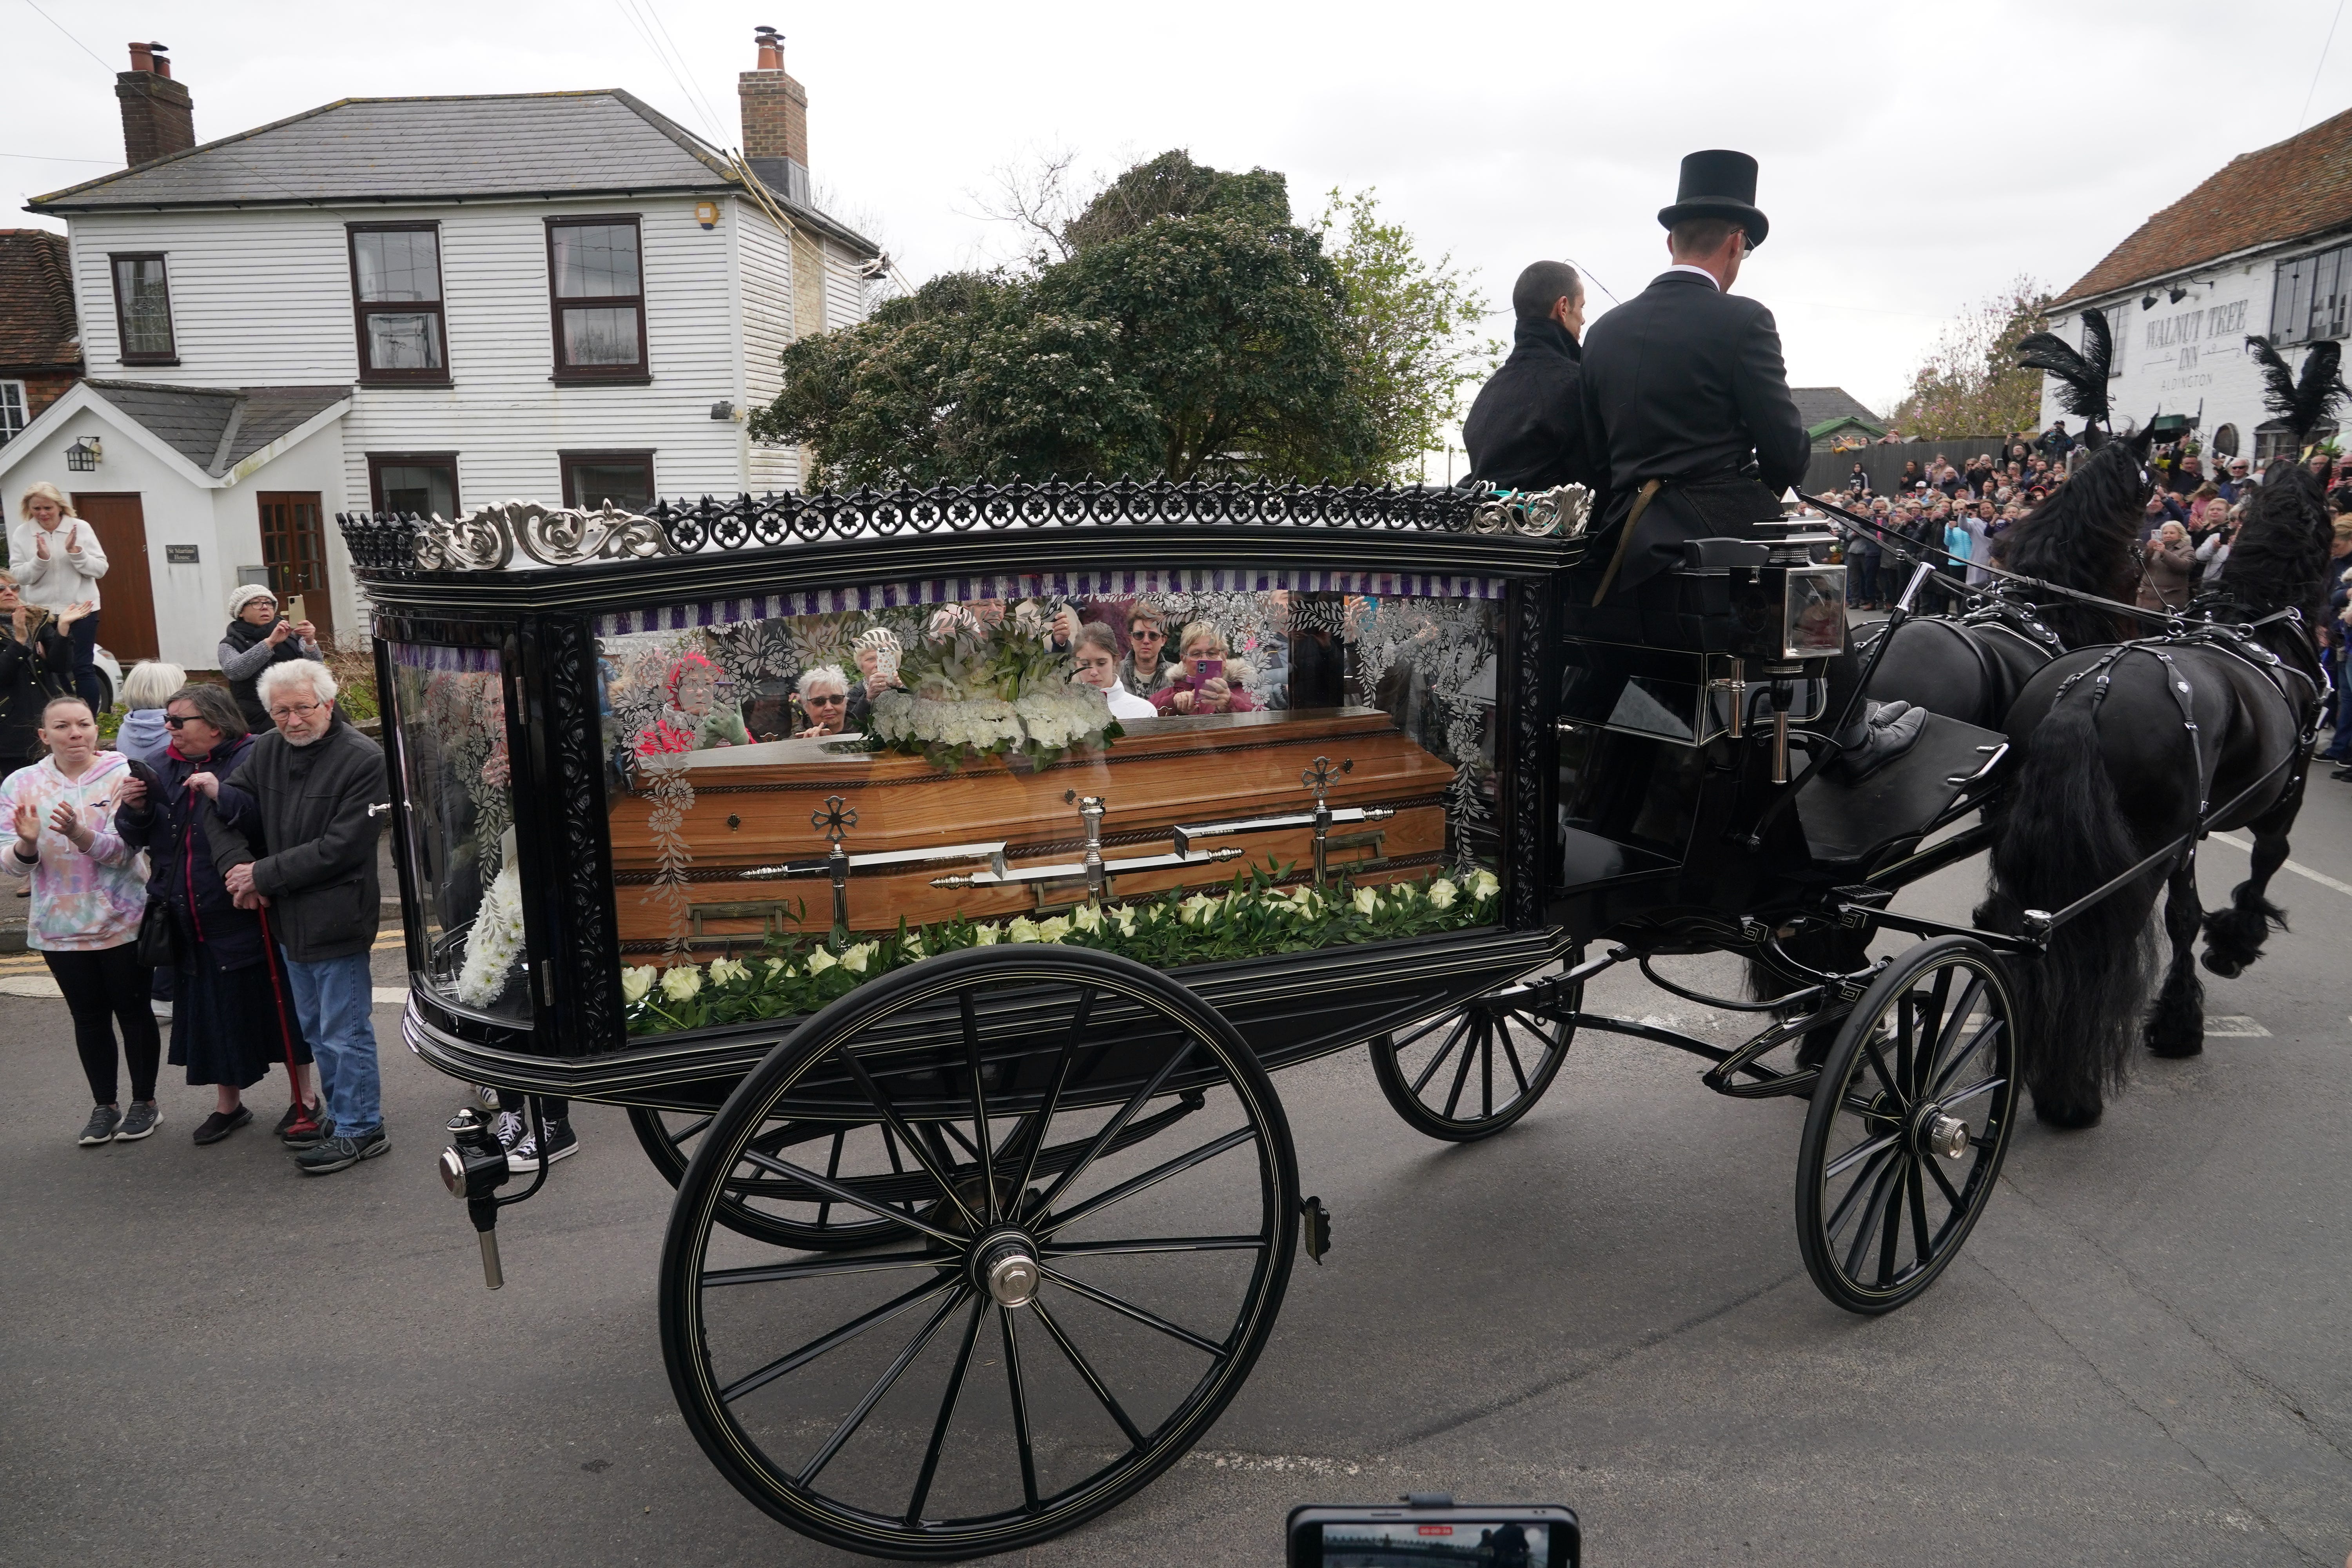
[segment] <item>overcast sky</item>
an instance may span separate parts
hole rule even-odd
[[[1883,412],[1945,321],[2021,272],[2059,287],[2076,279],[2143,219],[2229,160],[2352,105],[2352,37],[2327,40],[2343,0],[2270,0],[2238,9],[2204,4],[1882,4],[1847,8],[1678,1],[1669,5],[734,5],[708,0],[406,0],[388,9],[231,0],[0,0],[0,57],[10,63],[11,111],[0,134],[0,190],[22,201],[121,164],[120,121],[110,83],[131,38],[161,38],[193,96],[198,136],[215,138],[342,97],[623,87],[721,145],[739,142],[735,73],[754,65],[751,27],[771,23],[787,36],[787,68],[809,90],[813,173],[844,215],[866,224],[915,279],[1009,252],[977,210],[1000,167],[1065,147],[1102,171],[1176,146],[1217,167],[1281,170],[1303,217],[1330,187],[1370,188],[1429,253],[1451,252],[1500,304],[1518,267],[1539,257],[1572,259],[1619,296],[1638,290],[1665,260],[1654,211],[1671,199],[1682,153],[1723,145],[1756,154],[1772,233],[1738,283],[1777,312],[1795,384],[1839,384]]]

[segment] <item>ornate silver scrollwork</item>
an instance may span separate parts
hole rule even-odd
[[[606,505],[594,510],[549,507],[535,501],[510,500],[466,512],[451,523],[435,514],[417,538],[417,565],[427,570],[499,570],[509,564],[518,547],[530,561],[542,565],[563,565],[595,560],[638,559],[677,553],[666,531],[656,520]]]
[[[1588,487],[1572,483],[1540,491],[1496,491],[1477,505],[1472,515],[1472,531],[1487,534],[1509,532],[1530,536],[1581,537],[1588,524],[1592,497]]]

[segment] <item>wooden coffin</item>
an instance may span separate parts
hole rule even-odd
[[[1327,867],[1363,884],[1422,876],[1444,861],[1450,765],[1411,740],[1379,709],[1339,709],[1162,719],[1139,724],[1106,751],[1024,773],[992,761],[949,773],[915,757],[855,751],[855,742],[793,741],[691,752],[670,782],[644,777],[614,805],[610,823],[619,931],[625,953],[652,953],[682,940],[699,951],[751,947],[772,934],[831,930],[835,910],[827,820],[838,819],[842,849],[855,858],[845,880],[847,925],[857,931],[966,917],[989,921],[1066,908],[1086,900],[1084,796],[1102,797],[1101,851],[1108,861],[1173,855],[1177,828],[1312,812],[1316,795],[1304,776],[1328,758],[1327,801],[1335,811],[1376,807],[1394,814],[1379,820],[1334,823],[1326,840]],[[1115,875],[1114,899],[1224,887],[1244,866],[1289,865],[1296,881],[1312,877],[1313,828],[1305,825],[1192,838],[1187,863]],[[937,880],[991,872],[992,865],[1013,869],[1068,866],[1071,875],[995,886],[940,887]],[[871,865],[868,856],[947,851],[946,858]],[[1222,861],[1208,858],[1220,847],[1245,852]]]

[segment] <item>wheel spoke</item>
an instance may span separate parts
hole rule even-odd
[[[1022,1472],[1025,1507],[1034,1510],[1039,1505],[1036,1469],[1025,1388],[1013,1310],[1000,1307],[998,1310],[1004,1349],[1010,1404]]]
[[[1409,1034],[1401,1036],[1393,1030],[1389,1036],[1391,1050],[1400,1053],[1458,1019],[1458,1014],[1450,1012],[1442,1012],[1424,1021]]]
[[[1824,1166],[1822,1180],[1826,1182],[1833,1179],[1853,1165],[1895,1145],[1900,1141],[1900,1134],[1889,1132],[1855,1146]]]
[[[1198,1041],[1188,1039],[1176,1048],[1149,1080],[1103,1128],[1081,1156],[1057,1179],[1040,1203],[1040,1212],[1050,1212],[1053,1205],[1092,1164],[1106,1151],[1145,1104],[1156,1095],[1178,1065],[1190,1056]]]
[[[1892,1157],[1870,1181],[1870,1194],[1862,1211],[1862,1219],[1847,1254],[1845,1272],[1850,1279],[1859,1279],[1864,1258],[1878,1231],[1891,1195],[1902,1167],[1898,1154]]]
[[[1145,1437],[1091,1365],[1041,1300],[1033,1300],[1030,1307],[1062,1352],[1129,1439],[1135,1450],[1146,1447]]]
[[[1965,1207],[1960,1193],[1952,1185],[1941,1168],[1940,1162],[1932,1159],[1926,1163],[1926,1168],[1934,1178],[1945,1196],[1957,1213]]]
[[[815,1259],[796,1263],[706,1271],[698,1278],[702,1287],[709,1288],[917,1268],[940,1268],[948,1262],[937,1252],[857,1255]]]
[[[1866,1037],[1862,1043],[1862,1048],[1874,1073],[1899,1110],[1908,1110],[1909,1100],[1897,1087],[1895,1079],[1889,1073],[1879,1049],[1880,1041]]]
[[[1871,1165],[1876,1168],[1866,1168],[1850,1187],[1824,1224],[1824,1235],[1833,1239],[1843,1226],[1854,1205],[1870,1190],[1883,1171],[1884,1164],[1889,1157],[1886,1150],[1883,1149],[1872,1157]]]
[[[1916,1093],[1916,1084],[1913,1075],[1916,1057],[1916,1027],[1919,998],[1907,991],[1897,1001],[1895,1081],[1898,1088],[1898,1095],[1907,1110],[1910,1098]]]
[[[1194,1333],[1139,1306],[1041,1264],[1040,1275],[1073,1292],[1212,1356],[1223,1356],[1226,1346]]]
[[[1033,1227],[1040,1237],[1048,1237],[1062,1228],[1256,1138],[1255,1127],[1244,1126],[1102,1192],[1059,1215],[1048,1215]]]
[[[949,1377],[919,1477],[904,1517],[909,1525],[919,1525],[925,1502],[936,1474],[946,1435],[950,1425],[970,1363],[984,1309],[984,1302],[975,1299],[954,1366]]]
[[[1952,1049],[1987,986],[1984,975],[1972,973],[1969,984],[1948,1014],[1948,1019],[1935,1041],[1929,1064],[1922,1072],[1922,1085],[1934,1081],[1934,1076],[1940,1075],[1953,1061]]]
[[[1965,1089],[1942,1097],[1939,1103],[1948,1108],[2000,1088],[2008,1080],[2004,1078],[1990,1078]]]
[[[1914,1056],[1914,1077],[1908,1080],[1915,1096],[1929,1078],[1935,1042],[1939,1039],[1943,1030],[1953,968],[1948,964],[1937,969],[1925,1008],[1915,1008],[1915,1021],[1917,1032]]]
[[[961,1288],[958,1280],[952,1278],[924,1283],[810,1342],[719,1391],[721,1402],[730,1403],[856,1337],[879,1323],[941,1292]]]
[[[1486,1035],[1481,1049],[1481,1118],[1491,1118],[1494,1113],[1494,1078],[1495,1036],[1507,1029],[1507,1021],[1498,1017],[1490,1017],[1487,1021]]]
[[[1885,1206],[1878,1265],[1877,1286],[1884,1288],[1892,1282],[1895,1258],[1899,1237],[1904,1189],[1908,1185],[1909,1166],[1907,1162],[1898,1159],[1894,1165],[1895,1189],[1892,1199]]]
[[[687,1127],[667,1134],[674,1149],[677,1148],[708,1129],[715,1119],[715,1114],[707,1114],[701,1116]]]
[[[1001,1218],[984,1085],[982,1045],[971,993],[968,989],[959,993],[960,1012],[971,1082],[972,1113],[976,1147],[975,1152],[982,1189],[986,1223],[993,1226]]]
[[[1483,1016],[1477,1016],[1474,1025],[1470,1042],[1465,1045],[1459,1068],[1455,1075],[1442,1114],[1448,1120],[1454,1119],[1474,1060],[1490,1026],[1489,1021]]]
[[[1108,1241],[1056,1243],[1043,1249],[1043,1258],[1067,1257],[1225,1250],[1263,1250],[1269,1243],[1260,1235],[1231,1235],[1171,1237],[1133,1238]]]
[[[1501,1031],[1501,1040],[1507,1059],[1521,1097],[1528,1093],[1528,1079],[1515,1049],[1507,1022]],[[1542,1038],[1542,1031],[1530,1026],[1538,1039]]]
[[[855,1052],[843,1046],[835,1052],[841,1058],[870,1102],[880,1112],[887,1128],[895,1130],[906,1143],[910,1153],[939,1185],[944,1196],[977,1229],[979,1222],[955,1189],[946,1170],[905,1121]],[[892,1217],[906,1218],[902,1214]]]
[[[1922,1158],[1916,1154],[1911,1157],[1912,1170],[1907,1181],[1909,1208],[1918,1264],[1923,1268],[1928,1263],[1932,1252],[1926,1212],[1925,1184],[1920,1178]],[[1926,1163],[1932,1165],[1933,1157],[1929,1155]]]
[[[907,1211],[892,1207],[853,1188],[781,1160],[746,1150],[740,1158],[777,1175],[784,1176],[844,1203],[859,1207],[891,1222],[908,1225],[961,1249],[965,1238],[918,1218]]]
[[[829,1180],[837,1180],[839,1163],[846,1133],[836,1131],[834,1136],[825,1174]],[[820,1205],[817,1221],[818,1228],[824,1228],[827,1224],[832,1203],[829,1199]]]
[[[1988,1042],[1997,1037],[2005,1028],[2005,1020],[1993,1017],[1944,1067],[1931,1093],[1940,1098],[1944,1088],[1970,1062],[1978,1059],[1979,1054]]]
[[[1413,1093],[1417,1098],[1453,1052],[1471,1026],[1472,1016],[1465,1010],[1455,1022],[1455,1026],[1443,1046],[1423,1070],[1412,1085]]]
[[[845,1419],[798,1475],[798,1484],[808,1487],[856,1432],[871,1411],[926,1347],[965,1297],[961,1289],[943,1302]]]
[[[1045,1095],[1037,1112],[1034,1134],[1025,1153],[1019,1179],[1009,1188],[1017,1205],[1034,1173],[1037,1160],[1046,1143],[1052,1121],[1079,1048],[1097,993],[1093,986],[1082,989],[1069,1033],[1057,1061]]]

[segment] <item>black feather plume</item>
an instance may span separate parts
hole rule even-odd
[[[2273,415],[2287,426],[2300,449],[2321,425],[2333,422],[2336,406],[2349,394],[2340,378],[2341,345],[2330,340],[2314,343],[2306,354],[2299,379],[2268,339],[2252,334],[2245,340],[2262,369],[2265,383],[2265,405]]]
[[[2038,332],[2022,339],[2017,347],[2019,366],[2042,371],[2057,378],[2063,385],[2057,395],[2059,406],[2097,426],[2109,424],[2108,371],[2112,361],[2112,335],[2104,313],[2094,308],[2083,311],[2084,346],[2080,352],[2050,332]]]

